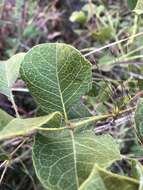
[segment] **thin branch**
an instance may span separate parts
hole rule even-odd
[[[1,184],[3,179],[8,167],[9,167],[11,160],[13,156],[19,149],[19,147],[20,149],[22,145],[26,142],[28,138],[27,138],[23,140],[17,147],[10,155],[10,159],[9,160],[5,160],[1,165],[1,168],[4,164],[5,166],[0,178],[0,184]]]
[[[89,123],[102,120],[110,118],[115,117],[118,115],[121,115],[126,113],[131,112],[135,110],[135,107],[131,107],[133,108],[129,108],[125,110],[123,110],[116,114],[115,113],[107,114],[108,115],[94,116],[89,117],[86,119],[85,117],[84,120],[78,122],[74,122],[72,123],[71,121],[71,126],[76,127],[78,127]]]
[[[16,106],[15,102],[12,92],[10,95],[10,99],[14,110],[17,118],[20,118],[20,116],[17,109],[17,104]]]
[[[85,57],[90,56],[90,55],[101,51],[105,49],[113,46],[121,43],[129,40],[133,38],[133,37],[136,38],[134,37],[138,37],[142,35],[143,35],[143,32],[139,32],[141,33],[138,33],[133,36],[134,35],[131,36],[118,41],[108,44],[100,48],[97,48],[88,53],[87,53],[84,55]]]
[[[133,119],[134,115],[133,112],[132,114],[122,117],[118,119],[114,120],[114,127],[115,127],[119,126],[128,122],[132,119]],[[94,130],[96,134],[101,133],[108,130],[112,127],[113,127],[111,122],[109,122],[107,123],[95,128]]]
[[[26,88],[12,88],[12,91],[15,92],[27,92],[28,94],[29,90]]]

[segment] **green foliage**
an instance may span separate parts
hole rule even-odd
[[[60,137],[56,136],[54,138],[46,137],[39,135],[36,137],[35,144],[33,148],[33,159],[36,172],[43,185],[48,189],[56,190],[65,189],[65,190],[69,189],[76,190],[80,189],[80,185],[86,180],[90,173],[95,162],[96,163],[103,167],[106,167],[114,161],[121,158],[120,157],[118,146],[117,146],[111,136],[96,136],[90,132],[91,133],[79,134],[70,134],[70,130],[68,135],[64,137]]]
[[[132,10],[136,7],[137,1],[138,0],[127,0],[129,8]]]
[[[78,23],[83,24],[87,21],[87,17],[83,11],[75,11],[75,13],[74,11],[70,17],[70,21],[73,22],[80,22]]]
[[[143,98],[140,98],[138,102],[135,114],[135,118],[136,128],[137,134],[142,141],[143,137]]]
[[[115,174],[108,171],[107,168],[114,162],[121,159],[119,147],[111,135],[104,135],[98,136],[93,133],[93,122],[115,116],[115,114],[99,115],[93,116],[85,105],[79,99],[92,89],[92,68],[90,63],[78,50],[71,46],[63,43],[46,43],[34,47],[25,54],[21,54],[14,68],[14,61],[10,61],[10,67],[7,66],[9,62],[5,62],[2,67],[4,72],[0,75],[3,80],[1,92],[11,98],[11,89],[18,76],[20,66],[20,73],[35,101],[39,105],[38,117],[22,119],[23,118],[14,118],[0,109],[0,140],[31,134],[35,135],[34,144],[32,150],[32,156],[35,170],[38,177],[44,187],[48,190],[59,190],[63,189],[80,190],[87,190],[98,189],[113,190],[118,189],[129,190],[141,188],[142,169],[138,169],[139,165],[137,162],[132,169],[132,176],[131,178]],[[135,116],[136,127],[141,137],[142,134],[142,99],[139,101]],[[96,101],[102,100],[105,101],[110,98],[110,92],[107,91],[108,95],[102,94],[97,93]],[[107,84],[101,83],[102,91],[106,92]],[[3,86],[6,82],[7,86]]]
[[[134,9],[134,12],[139,15],[143,14],[143,1],[142,0],[138,0],[136,5]]]
[[[141,163],[136,160],[132,160],[132,168],[131,172],[132,176],[130,176],[138,180],[139,182],[139,189],[137,190],[142,190],[143,188],[143,181],[142,183],[143,175],[143,166],[140,164]]]
[[[114,58],[112,55],[106,55],[102,56],[99,60],[99,68],[104,71],[110,71],[113,66],[112,62]]]
[[[91,3],[91,4],[88,3],[84,5],[81,10],[77,11],[75,11],[71,14],[70,19],[71,22],[76,22],[82,24],[82,25],[89,21],[95,13],[96,8],[94,4]]]
[[[24,81],[26,82],[29,89],[34,98],[44,112],[50,113],[54,111],[58,111],[62,113],[64,121],[63,125],[65,126],[66,130],[59,132],[43,133],[40,135],[36,135],[35,142],[33,149],[33,160],[37,175],[44,186],[48,189],[68,189],[70,184],[73,190],[77,190],[91,172],[92,166],[96,163],[103,167],[107,167],[111,163],[117,159],[120,159],[119,151],[113,140],[110,136],[96,137],[87,128],[86,133],[82,133],[82,126],[85,131],[85,126],[98,118],[91,117],[83,118],[82,115],[88,116],[86,109],[82,106],[75,112],[79,106],[74,106],[75,103],[79,102],[80,97],[90,90],[92,81],[91,72],[91,64],[74,48],[68,45],[55,43],[57,44],[45,44],[39,45],[31,49],[26,55],[21,67],[21,75]],[[77,120],[71,121],[71,119],[76,119],[81,117],[83,120]],[[81,126],[81,130],[75,129],[73,128]],[[62,126],[60,122],[58,126]],[[68,180],[72,178],[72,182]]]
[[[91,174],[89,177],[81,187],[80,190],[114,190],[138,190],[139,186],[139,181],[132,178],[121,176],[107,171],[103,169],[96,165],[95,166]]]
[[[88,92],[91,87],[92,80],[91,65],[76,49],[68,45],[60,43],[53,44],[44,44],[36,46],[29,51],[26,55],[22,64],[21,71],[21,75],[23,79],[27,84],[30,91],[36,101],[45,112],[50,113],[54,111],[58,111],[62,113],[65,119],[67,119],[67,113],[74,104],[78,102],[81,96]]]
[[[56,120],[58,119],[59,123],[61,118],[59,114],[59,113],[56,112],[48,115],[48,116],[39,117],[33,118],[23,119],[17,118],[13,118],[7,114],[1,111],[0,116],[4,118],[4,123],[2,120],[2,127],[0,127],[0,140],[2,140],[15,137],[16,136],[28,135],[29,134],[35,131],[40,130],[44,130],[44,128],[42,128],[43,125],[49,122],[53,119]],[[49,128],[49,130],[52,130],[52,128]],[[8,122],[5,122],[6,121]]]
[[[106,40],[110,40],[112,38],[113,34],[112,28],[110,26],[106,26],[99,29],[101,30],[93,32],[92,31],[92,35],[93,39],[94,39],[102,43],[106,41]]]
[[[2,130],[4,126],[6,126],[10,121],[14,119],[14,118],[2,110],[0,108],[0,130]]]
[[[0,95],[0,107],[14,116],[16,112],[16,119],[0,109],[0,139],[1,143],[0,158],[1,182],[0,189],[40,190],[45,189],[54,190],[63,189],[80,190],[119,190],[143,190],[142,175],[143,171],[142,162],[143,149],[142,144],[143,140],[142,119],[142,98],[136,103],[143,91],[143,58],[143,38],[141,33],[143,25],[142,14],[142,1],[137,0],[114,1],[98,0],[62,1],[10,0],[12,1],[1,1],[0,6],[1,14],[0,27],[0,55],[2,60],[12,56],[18,52],[31,50],[29,52],[17,57],[16,61],[10,61],[13,57],[6,61],[1,61],[0,66],[0,92],[6,96]],[[32,46],[43,43],[56,41],[74,44],[81,52],[68,45],[62,43],[39,45],[31,49]],[[65,103],[73,93],[73,98],[69,105]],[[19,73],[19,68],[22,61],[21,71],[21,79]],[[61,73],[59,67],[64,67]],[[75,90],[82,85],[81,89]],[[31,148],[33,161],[31,158]],[[129,11],[127,1],[130,7]],[[88,60],[92,62],[91,66]]]
[[[5,95],[9,97],[11,97],[11,91],[14,84],[19,74],[20,65],[24,57],[25,53],[20,53],[18,54],[17,54],[13,56],[9,59],[6,61],[1,61],[0,66],[0,92]]]
[[[38,30],[35,26],[31,24],[32,25],[27,26],[24,30],[23,35],[24,38],[33,38],[38,36],[40,32],[39,30],[38,32]]]
[[[133,10],[136,14],[141,15],[139,14],[143,14],[143,1],[141,0],[128,0],[128,4],[129,8]]]

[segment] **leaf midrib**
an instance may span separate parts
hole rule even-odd
[[[60,84],[58,73],[58,69],[57,56],[57,49],[58,43],[56,46],[56,75],[58,87],[61,100],[61,101],[63,108],[63,110],[66,124],[68,121],[68,119],[65,107],[62,93],[61,89]]]
[[[74,138],[74,134],[72,130],[70,130],[70,133],[72,141],[73,153],[74,164],[75,176],[76,184],[77,186],[77,190],[79,189],[79,182],[77,170],[77,164],[76,151],[76,147]]]

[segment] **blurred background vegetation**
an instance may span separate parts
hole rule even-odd
[[[113,112],[117,113],[124,109],[135,106],[138,98],[143,90],[143,35],[134,38],[133,35],[143,31],[143,23],[142,14],[135,14],[132,10],[132,5],[126,0],[46,0],[0,0],[0,59],[4,60],[19,52],[25,52],[35,45],[40,43],[53,42],[62,42],[70,44],[74,46],[82,52],[90,60],[93,65],[93,88],[82,100],[88,107],[93,114],[105,114]],[[0,185],[0,190],[43,190],[35,175],[31,159],[31,148],[32,136],[26,142],[14,155]],[[100,133],[109,133],[114,136],[121,149],[121,153],[125,155],[129,155],[136,158],[142,162],[143,160],[142,156],[143,152],[142,148],[138,145],[133,123],[133,112],[118,118],[117,116],[114,120],[110,120],[96,123],[95,133],[100,135]],[[14,90],[15,100],[20,114],[24,117],[29,117],[34,115],[36,111],[36,106],[31,96],[26,92]],[[15,150],[22,138],[18,138],[1,143],[0,159],[2,163],[9,154]],[[124,175],[130,175],[130,164],[126,160],[115,164],[112,169],[114,171]],[[7,98],[0,94],[0,107],[12,115],[14,115],[13,109]],[[108,44],[109,47],[90,55],[91,50],[100,48]],[[25,88],[24,83],[19,79],[14,88]],[[110,43],[117,42],[122,39],[129,38],[127,37],[132,36],[130,39],[110,47]],[[3,174],[4,167],[0,166],[0,173]]]

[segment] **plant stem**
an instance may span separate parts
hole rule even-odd
[[[128,43],[128,44],[132,44],[134,41],[135,37],[134,37],[137,31],[138,27],[138,22],[139,16],[136,14],[135,13],[134,20],[134,24],[131,38]]]
[[[28,138],[24,139],[20,144],[21,145],[18,145],[16,149],[10,154],[10,158],[11,159],[7,160],[4,161],[2,166],[5,165],[4,169],[0,177],[0,184],[1,184],[3,179],[8,167],[9,167],[11,160],[13,156],[19,149],[19,147],[20,149],[22,145],[26,142]]]
[[[38,130],[45,131],[56,131],[68,129],[73,129],[80,126],[93,122],[103,120],[109,118],[114,117],[118,115],[121,115],[125,113],[130,112],[135,110],[135,107],[131,107],[133,108],[129,108],[125,110],[123,110],[118,113],[113,113],[105,115],[97,116],[93,116],[85,118],[83,118],[83,120],[78,122],[68,121],[68,125],[64,126],[66,127],[54,128],[41,128],[43,127],[38,128]]]
[[[109,24],[112,29],[115,40],[117,43],[119,41],[118,37],[116,33],[116,29],[114,27],[112,19],[110,15],[106,9],[106,13],[108,20]],[[119,51],[120,51],[122,55],[124,55],[124,51],[120,43],[117,44]]]
[[[38,130],[45,131],[60,131],[66,129],[67,129],[67,127],[63,127],[55,128],[45,128],[39,127]]]
[[[131,111],[135,110],[135,107],[131,108],[129,108],[125,110],[120,111],[118,114],[113,113],[105,115],[97,116],[92,116],[84,119],[84,120],[78,122],[74,122],[70,124],[74,126],[74,127],[78,127],[89,123],[105,119],[112,117],[114,117],[118,115],[119,114],[120,115]]]
[[[143,35],[143,32],[139,32],[141,33],[138,33],[133,36],[134,35],[131,36],[118,41],[116,41],[112,43],[106,45],[100,48],[94,48],[91,52],[87,53],[84,55],[85,57],[90,56],[90,55],[101,51],[105,49],[113,46],[123,42],[127,41],[133,37],[135,38],[136,37]]]
[[[17,107],[15,103],[15,101],[12,93],[11,91],[10,98],[11,102],[14,110],[17,118],[20,118],[20,116],[18,112]]]

